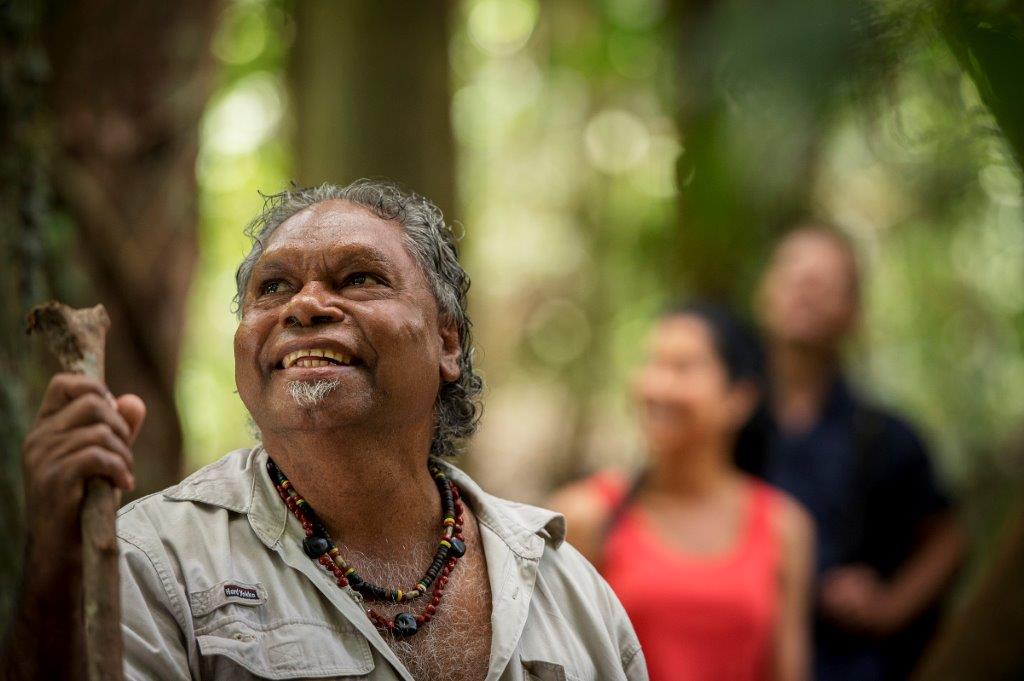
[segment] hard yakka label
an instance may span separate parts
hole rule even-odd
[[[224,585],[224,596],[230,598],[239,598],[256,601],[260,599],[256,589],[229,583]]]

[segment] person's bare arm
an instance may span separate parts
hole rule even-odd
[[[108,478],[120,491],[133,488],[131,445],[137,435],[146,411],[141,399],[130,394],[114,399],[101,382],[81,375],[58,374],[50,381],[37,416],[23,444],[23,471],[26,505],[27,536],[22,583],[14,615],[8,628],[0,660],[0,668],[8,681],[48,678],[73,679],[84,677],[82,614],[81,538],[79,516],[86,480],[97,475]]]
[[[607,507],[594,491],[584,484],[576,482],[557,491],[548,502],[549,507],[565,516],[567,529],[566,538],[590,563],[597,565],[601,556],[602,531],[607,518]]]
[[[776,622],[772,663],[772,677],[777,681],[804,681],[810,677],[810,633],[811,597],[814,557],[814,533],[813,522],[808,513],[794,500],[785,497],[776,514],[775,524],[782,551],[781,562],[779,610]]]
[[[890,628],[895,630],[903,627],[936,601],[950,584],[962,563],[965,547],[963,532],[953,512],[946,512],[926,522],[919,547],[905,563],[890,582],[887,591]]]
[[[869,567],[861,565],[845,566],[831,571],[823,582],[822,605],[832,618],[849,627],[882,636],[899,631],[937,600],[950,583],[962,561],[964,550],[963,533],[953,513],[947,511],[925,522],[918,546],[890,580],[884,581]]]

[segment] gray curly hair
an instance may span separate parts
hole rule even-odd
[[[476,430],[481,411],[480,398],[484,382],[474,370],[471,322],[467,310],[467,295],[471,281],[458,259],[457,236],[451,226],[445,223],[441,210],[427,198],[404,190],[393,182],[370,179],[361,179],[344,186],[325,183],[314,187],[294,187],[276,194],[264,195],[264,207],[244,231],[252,239],[252,247],[236,271],[235,312],[241,317],[243,300],[254,266],[262,254],[267,239],[286,220],[303,210],[323,201],[342,200],[367,208],[381,219],[398,222],[404,228],[406,245],[426,276],[444,322],[454,323],[459,334],[461,352],[459,362],[461,373],[457,380],[444,383],[439,391],[435,409],[436,421],[431,448],[433,456],[452,456],[459,452],[460,444]]]

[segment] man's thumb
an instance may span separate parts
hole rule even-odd
[[[145,418],[146,412],[146,408],[144,403],[141,398],[133,394],[126,394],[116,398],[117,408],[119,412],[127,422],[131,431],[130,438],[130,444],[134,443],[137,437]]]

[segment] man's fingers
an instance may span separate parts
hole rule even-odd
[[[68,487],[79,484],[92,477],[104,477],[117,487],[123,490],[131,490],[134,486],[134,478],[123,458],[108,450],[98,446],[90,446],[70,454],[59,462],[62,478]]]
[[[92,393],[102,397],[110,393],[102,381],[81,374],[57,373],[52,377],[44,394],[37,418],[43,418],[57,412],[66,405],[82,395]]]
[[[125,394],[116,399],[117,410],[125,420],[129,426],[130,432],[128,443],[133,445],[137,438],[145,418],[147,412],[145,404],[141,398],[133,394]]]
[[[86,392],[72,401],[59,411],[51,416],[51,425],[54,431],[66,431],[75,428],[100,423],[105,423],[109,425],[116,435],[126,442],[130,441],[131,433],[128,423],[116,408],[116,403],[105,395],[101,395],[91,392]]]
[[[80,427],[62,434],[50,454],[54,462],[57,462],[66,455],[91,446],[98,446],[106,449],[116,454],[122,458],[130,471],[133,464],[133,454],[127,443],[113,432],[109,425],[105,423],[97,423],[92,425]]]

